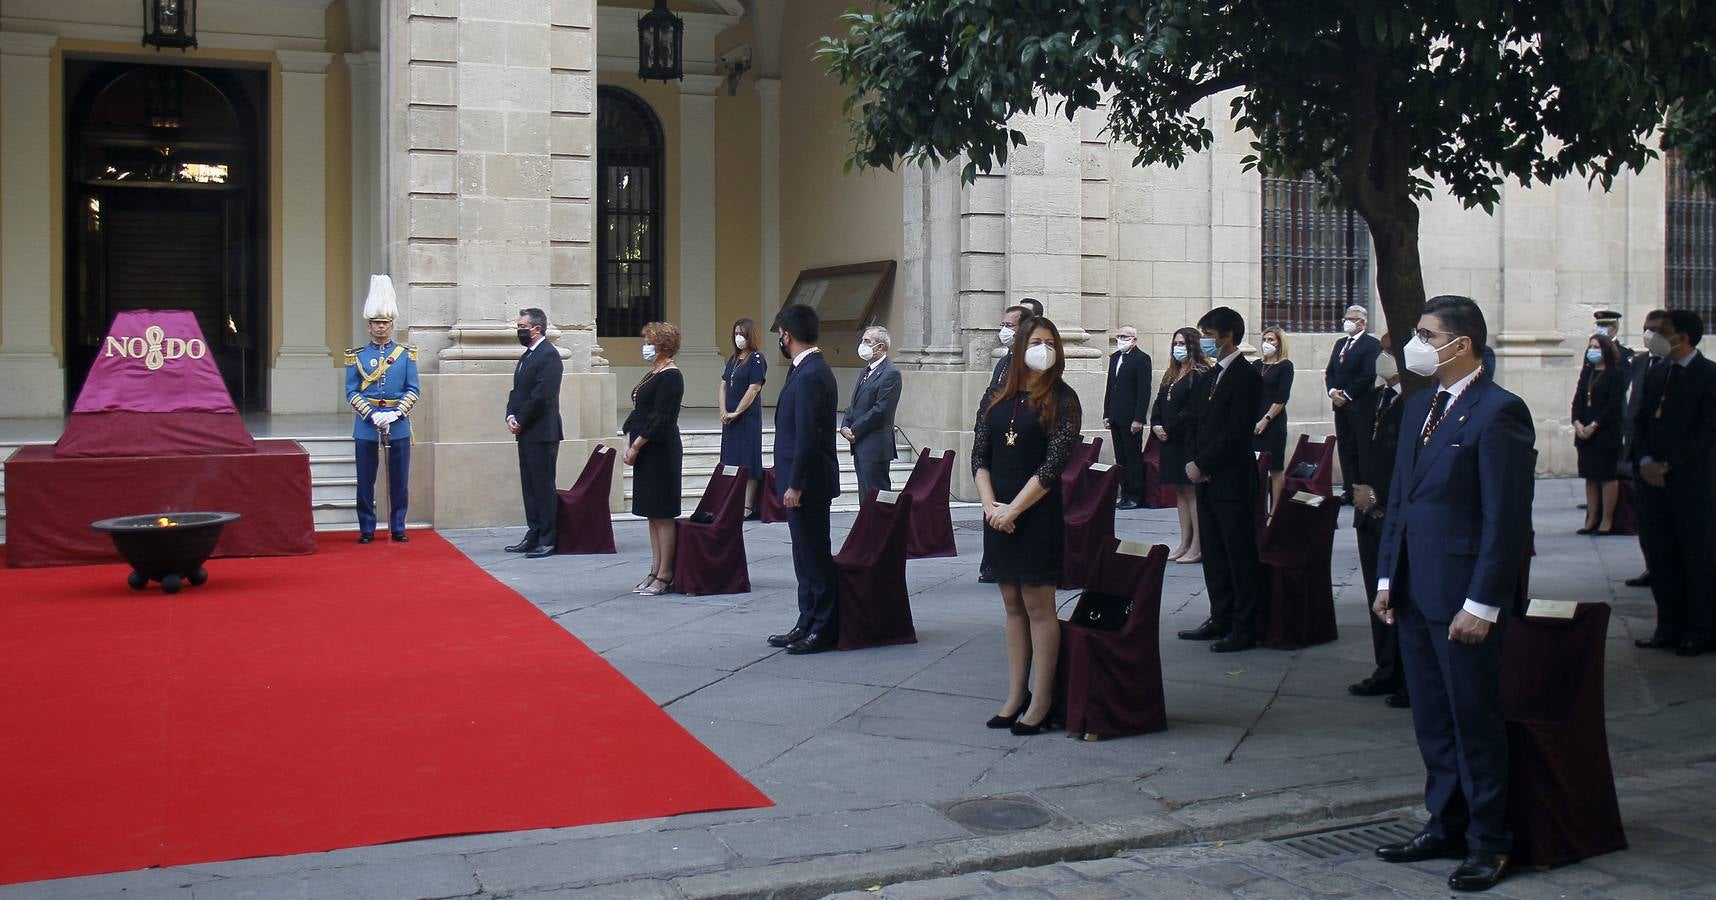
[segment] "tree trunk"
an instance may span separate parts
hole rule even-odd
[[[1426,298],[1419,252],[1419,213],[1411,198],[1390,198],[1389,212],[1365,217],[1375,245],[1377,264],[1376,278],[1387,331],[1397,358],[1417,327]]]

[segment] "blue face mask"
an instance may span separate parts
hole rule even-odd
[[[1602,351],[1597,348],[1589,348],[1586,352],[1586,357],[1589,362],[1594,365],[1602,362],[1603,356]]]
[[[1207,338],[1201,338],[1200,345],[1202,351],[1205,356],[1215,359],[1219,348],[1218,342],[1215,339]]]
[[[1189,357],[1189,349],[1184,345],[1180,345],[1172,347],[1172,355],[1175,360],[1179,362],[1183,362]]]

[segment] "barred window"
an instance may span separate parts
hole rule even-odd
[[[1264,323],[1277,325],[1289,332],[1340,332],[1345,310],[1351,305],[1370,307],[1369,232],[1363,218],[1350,209],[1320,207],[1325,190],[1314,178],[1262,178],[1262,310]]]
[[[1707,186],[1700,183],[1680,161],[1678,154],[1671,151],[1665,154],[1666,175],[1665,279],[1664,306],[1670,309],[1687,309],[1698,313],[1709,327],[1716,315],[1716,202]]]
[[[601,85],[597,95],[597,327],[599,336],[636,337],[646,323],[665,319],[662,283],[664,230],[664,143],[658,118],[642,99],[623,89]]]

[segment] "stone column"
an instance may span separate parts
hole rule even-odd
[[[677,284],[680,302],[679,317],[683,344],[677,359],[689,384],[713,384],[719,382],[724,360],[718,355],[715,316],[715,93],[725,84],[722,76],[687,74],[680,83],[679,236]]]
[[[380,114],[380,67],[382,55],[377,51],[345,53],[344,58],[350,73],[351,181],[352,201],[351,244],[351,332],[355,343],[365,332],[362,310],[371,274],[387,273],[383,236],[383,212],[386,202],[380,156],[382,118]],[[399,339],[408,340],[402,333]]]
[[[760,239],[761,292],[756,319],[765,329],[784,300],[780,276],[780,103],[781,83],[778,78],[760,78],[755,82],[760,102]]]
[[[51,176],[51,51],[57,39],[51,36],[0,31],[0,183],[5,187],[0,193],[0,385],[0,416],[59,416],[65,411],[64,372],[53,350],[52,309],[57,298],[53,295],[52,244],[60,238],[52,228],[55,193]]]
[[[326,342],[325,318],[326,256],[323,234],[326,223],[325,173],[325,110],[326,68],[333,58],[330,53],[277,50],[281,82],[281,174],[283,189],[278,213],[283,231],[282,251],[281,342],[270,378],[270,410],[277,414],[333,412],[340,407],[340,375]]]
[[[1009,302],[1029,295],[1042,301],[1046,314],[1061,332],[1070,370],[1100,372],[1101,348],[1090,346],[1091,335],[1085,328],[1082,237],[1085,190],[1083,179],[1083,137],[1081,123],[1050,114],[1019,116],[1013,124],[1027,136],[1028,143],[1011,153],[1007,168],[1007,238],[1006,277]],[[1092,325],[1105,327],[1106,311]],[[1083,396],[1087,386],[1076,384]]]

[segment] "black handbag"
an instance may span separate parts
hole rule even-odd
[[[699,524],[712,524],[715,519],[713,513],[707,512],[695,512],[688,518],[691,522]]]
[[[1306,480],[1314,478],[1317,474],[1319,468],[1319,464],[1306,461],[1302,461],[1293,467],[1291,471],[1287,473],[1289,477]]]
[[[1123,629],[1130,616],[1132,601],[1129,597],[1087,590],[1082,593],[1070,621],[1074,624],[1091,629],[1117,632]]]

